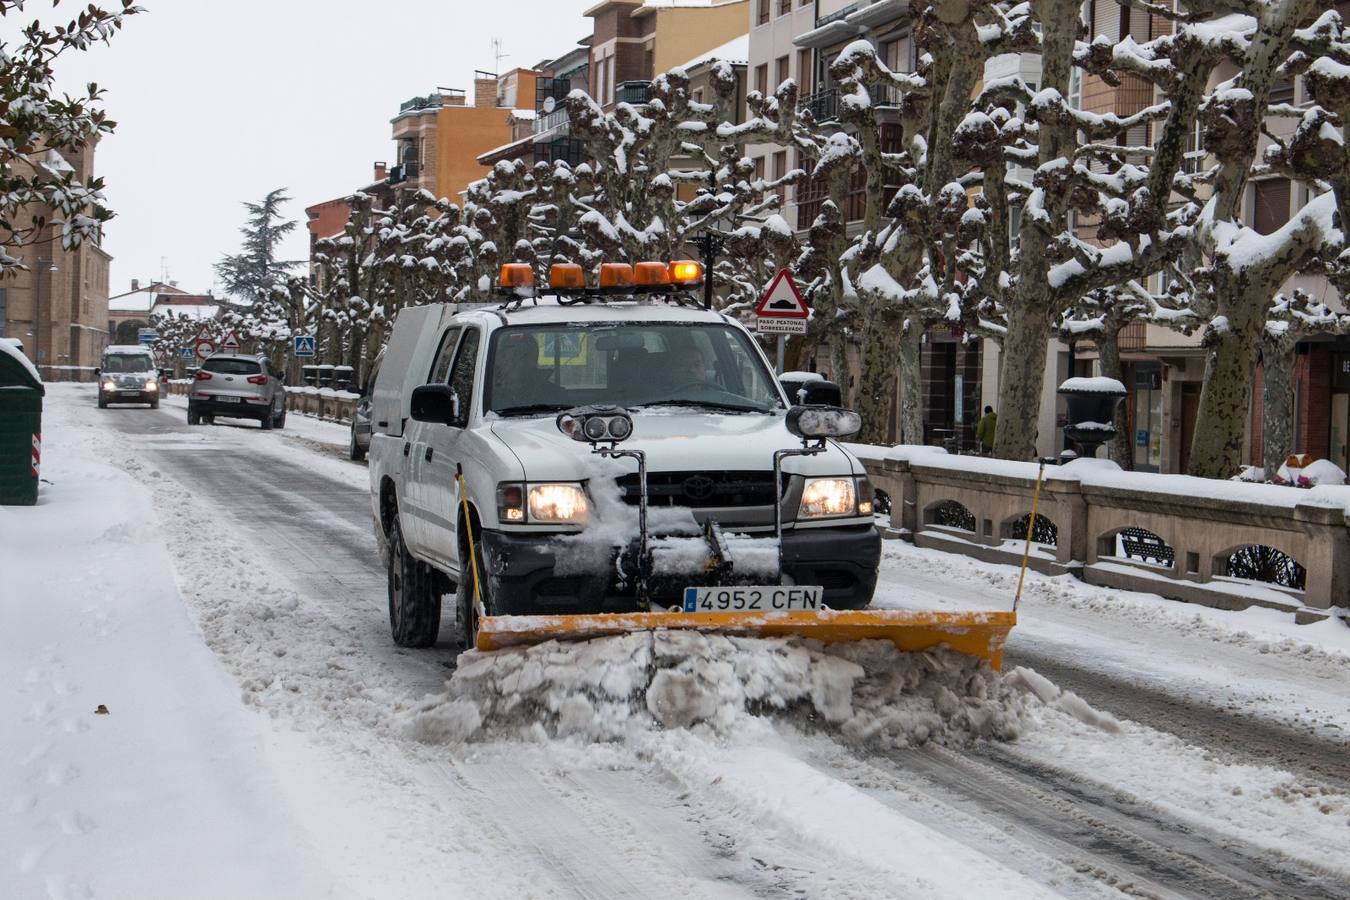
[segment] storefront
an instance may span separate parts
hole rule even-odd
[[[1328,458],[1344,471],[1350,471],[1350,347],[1340,346],[1331,354],[1330,434]]]

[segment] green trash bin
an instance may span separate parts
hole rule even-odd
[[[36,371],[15,347],[0,341],[0,505],[33,505],[37,502],[39,479],[42,405],[45,389]]]

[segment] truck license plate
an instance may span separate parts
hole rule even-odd
[[[823,591],[822,586],[773,586],[699,587],[687,587],[684,591],[684,612],[761,611],[784,611],[819,610]]]

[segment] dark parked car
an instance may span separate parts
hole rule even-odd
[[[352,419],[349,446],[349,458],[358,461],[365,459],[370,446],[372,427],[372,407],[373,391],[381,360],[377,359],[360,393],[360,397],[355,406]]]

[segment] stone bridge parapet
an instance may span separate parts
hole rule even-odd
[[[1093,584],[1159,594],[1175,599],[1234,610],[1256,605],[1294,611],[1301,622],[1325,617],[1332,607],[1350,608],[1350,487],[1298,488],[1123,471],[1106,460],[1087,459],[1046,467],[1038,509],[1042,525],[1028,563],[1042,573],[1071,573]],[[960,553],[991,562],[1020,564],[1038,469],[1037,464],[947,454],[940,448],[903,446],[891,448],[849,445],[865,465],[875,487],[890,496],[890,534],[923,546]],[[1302,583],[1288,574],[1301,566]],[[1253,578],[1253,559],[1261,573]]]

